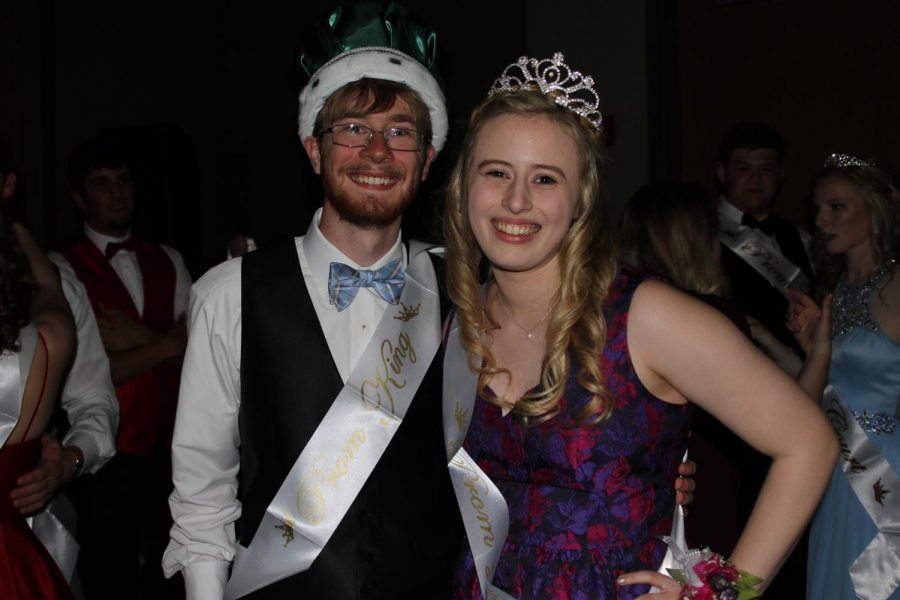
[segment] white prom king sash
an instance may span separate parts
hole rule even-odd
[[[808,278],[802,270],[783,255],[775,242],[757,229],[741,226],[736,229],[729,230],[721,229],[719,235],[720,241],[767,280],[774,287],[782,292],[786,288],[794,289],[808,293],[811,286]]]
[[[850,575],[857,596],[863,600],[886,600],[900,585],[900,479],[879,449],[868,437],[833,387],[829,385],[826,389],[823,398],[823,409],[840,439],[841,467],[857,497],[879,530],[878,534],[850,567]]]
[[[19,420],[24,390],[30,370],[38,338],[37,328],[30,323],[20,330],[19,340],[20,348],[19,352],[4,352],[0,357],[0,448],[5,444]]]
[[[469,367],[467,354],[459,339],[459,328],[454,324],[449,333],[445,352],[443,376],[443,420],[445,441],[449,463],[448,467],[472,553],[484,600],[514,600],[511,596],[493,585],[492,580],[507,535],[509,523],[508,507],[500,491],[462,447],[471,418],[476,396],[477,376]]]
[[[398,305],[387,307],[374,335],[348,380],[296,461],[268,508],[248,548],[238,546],[230,579],[225,589],[225,600],[234,600],[274,582],[308,569],[342,520],[399,427],[412,400],[440,345],[440,311],[437,279],[425,244],[413,241],[410,245],[410,258],[406,273],[406,283]]]

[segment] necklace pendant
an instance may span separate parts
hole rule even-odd
[[[531,332],[527,332],[526,335],[528,339],[532,339],[533,337],[533,333]]]

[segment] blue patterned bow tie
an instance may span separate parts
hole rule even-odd
[[[330,303],[336,306],[339,312],[347,308],[353,301],[360,287],[371,287],[378,295],[391,304],[398,304],[405,284],[405,274],[400,259],[389,262],[378,270],[358,270],[344,264],[335,262],[330,263],[329,280],[328,286]]]

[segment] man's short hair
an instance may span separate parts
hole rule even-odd
[[[97,138],[81,144],[75,148],[69,156],[68,167],[68,177],[69,189],[80,193],[84,193],[84,184],[91,170],[106,168],[130,168],[130,162],[126,153],[120,144],[114,140],[103,138]]]
[[[429,110],[417,92],[401,83],[379,79],[363,78],[347,84],[336,91],[328,98],[316,118],[314,129],[316,133],[334,124],[336,120],[346,117],[362,116],[389,110],[399,97],[409,105],[417,131],[424,136],[426,148],[432,138],[432,127]]]
[[[723,163],[727,163],[735,149],[745,149],[749,150],[772,149],[776,152],[778,164],[782,163],[784,155],[784,141],[781,135],[768,125],[757,122],[744,122],[736,125],[727,131],[723,138],[719,152],[718,160]]]

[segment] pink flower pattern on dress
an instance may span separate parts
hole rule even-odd
[[[631,363],[627,341],[628,309],[635,289],[645,278],[623,267],[613,283],[607,308],[608,338],[601,362],[604,381],[615,397],[616,407],[611,417],[595,428],[578,427],[574,417],[589,398],[585,390],[577,383],[574,370],[570,375],[559,415],[547,422],[526,429],[516,418],[504,417],[497,406],[477,399],[464,447],[502,491],[510,509],[510,528],[493,583],[518,598],[564,600],[630,599],[647,592],[648,586],[617,586],[615,578],[628,571],[659,568],[666,548],[658,536],[669,534],[674,506],[674,483],[686,443],[693,407],[670,405],[649,394],[637,377]],[[461,557],[456,574],[456,599],[482,598],[471,555],[468,551]]]

